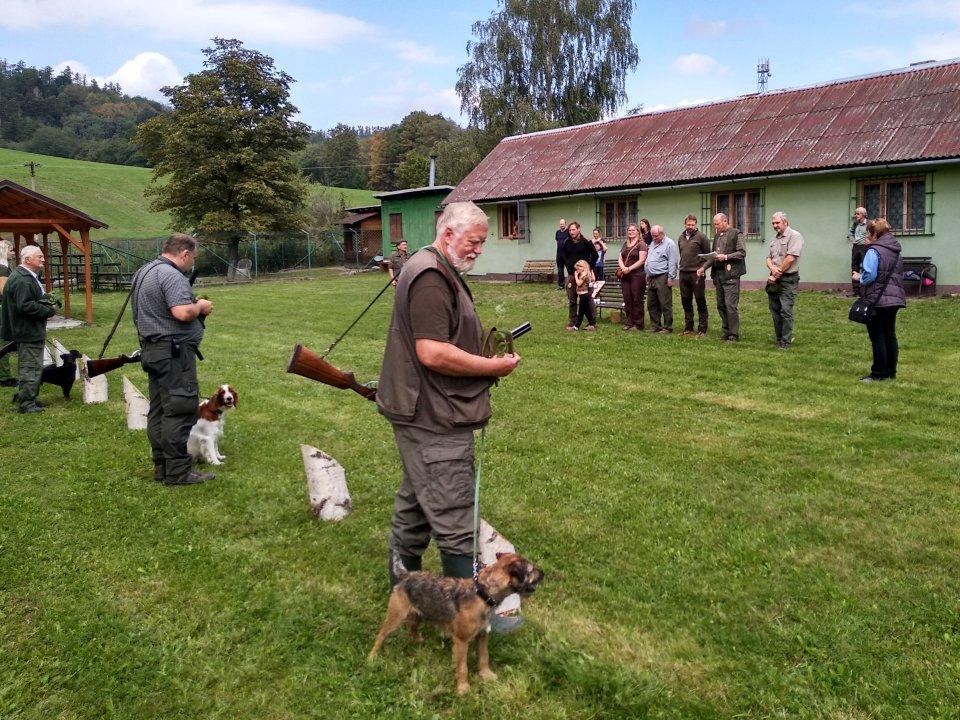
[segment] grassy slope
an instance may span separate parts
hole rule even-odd
[[[495,416],[488,433],[482,496],[483,515],[546,571],[546,581],[525,610],[529,622],[520,633],[491,641],[492,662],[501,679],[456,699],[447,646],[432,632],[420,648],[398,632],[372,667],[363,662],[385,609],[385,536],[400,469],[389,426],[365,400],[282,372],[295,341],[323,349],[382,285],[382,274],[209,290],[215,304],[200,370],[204,393],[229,380],[242,396],[221,446],[229,460],[215,481],[197,488],[166,488],[151,482],[146,438],[124,428],[119,372],[110,377],[111,403],[88,407],[42,392],[51,407],[43,417],[0,413],[0,468],[0,710],[2,718],[143,718],[446,717],[467,718],[727,717],[892,718],[954,717],[960,702],[960,595],[956,419],[960,306],[955,298],[915,303],[901,316],[901,379],[874,386],[855,382],[868,366],[869,345],[863,328],[845,321],[848,300],[804,292],[798,301],[796,346],[788,354],[775,351],[763,294],[744,294],[743,342],[733,348],[708,340],[621,333],[604,320],[597,334],[564,333],[565,301],[550,285],[480,285],[475,294],[487,322],[502,302],[508,325],[529,318],[535,330],[520,341],[525,362],[494,391]],[[302,441],[323,448],[345,465],[356,511],[341,524],[321,524],[309,515],[298,445]],[[390,299],[377,305],[330,357],[365,380],[377,374]],[[123,298],[120,294],[97,296],[97,327],[58,334],[69,346],[97,350]],[[127,321],[111,347],[128,352],[135,344]],[[143,374],[133,366],[128,374],[143,388]]]
[[[30,188],[29,170],[23,164],[32,160],[44,166],[38,169],[37,190],[105,222],[110,228],[95,234],[95,239],[114,237],[157,237],[169,233],[167,213],[152,213],[148,208],[149,204],[143,193],[149,183],[151,173],[149,169],[89,162],[39,155],[0,148],[0,179],[8,179]],[[342,194],[347,207],[375,203],[372,191],[327,187],[310,184],[311,194],[332,193],[337,202]]]

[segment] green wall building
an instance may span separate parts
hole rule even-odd
[[[436,235],[436,220],[443,208],[441,202],[455,188],[447,185],[439,185],[380,193],[373,196],[381,202],[380,208],[383,233],[383,250],[385,256],[390,254],[397,243],[402,239],[408,241],[408,251],[412,252],[433,242]]]
[[[627,224],[646,217],[676,239],[688,214],[694,214],[710,238],[714,213],[724,212],[748,237],[746,284],[760,287],[767,276],[764,260],[772,236],[771,215],[782,210],[805,238],[800,282],[807,288],[849,288],[851,247],[846,237],[855,207],[866,206],[869,217],[887,217],[903,246],[903,256],[928,256],[938,267],[937,292],[960,290],[960,62],[956,59],[798,89],[757,94],[688,108],[658,112],[504,139],[444,201],[472,200],[484,207],[490,219],[490,236],[474,272],[493,276],[517,273],[526,259],[553,260],[558,219],[578,220],[586,237],[598,226],[613,253],[625,236]]]

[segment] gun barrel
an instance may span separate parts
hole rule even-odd
[[[1,358],[17,349],[17,343],[14,339],[5,344],[0,347],[0,358]]]
[[[87,377],[91,378],[99,376],[130,363],[137,362],[141,359],[139,351],[131,355],[121,355],[117,357],[92,360],[87,360]]]
[[[531,322],[527,321],[518,326],[511,331],[511,337],[515,340],[532,330]]]

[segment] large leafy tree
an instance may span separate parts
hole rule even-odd
[[[499,7],[488,19],[474,23],[472,30],[476,38],[466,44],[470,60],[458,69],[459,77],[456,87],[463,110],[474,124],[498,139],[511,134],[594,121],[613,114],[626,101],[625,78],[638,65],[639,55],[630,33],[633,0],[500,0]]]
[[[172,212],[174,226],[225,238],[228,246],[229,278],[235,275],[240,240],[250,231],[292,229],[302,225],[306,186],[293,155],[305,145],[308,126],[293,119],[297,109],[289,102],[290,75],[276,69],[272,58],[244,47],[239,40],[215,38],[213,47],[204,49],[204,70],[187,76],[181,85],[161,89],[172,105],[172,112],[152,118],[139,126],[137,138],[144,153],[154,168],[153,182],[146,192],[153,197],[152,210]]]

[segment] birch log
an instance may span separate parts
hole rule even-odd
[[[481,518],[479,532],[478,541],[480,560],[484,565],[496,563],[496,553],[516,553],[514,546],[494,529],[487,521]],[[498,614],[520,611],[520,596],[514,593],[504,599],[494,611]]]
[[[346,482],[345,471],[337,461],[319,449],[302,443],[300,447],[307,479],[310,507],[316,517],[323,520],[340,521],[352,512],[352,504]]]
[[[145,430],[147,427],[147,419],[149,408],[149,401],[126,376],[123,376],[124,399],[126,410],[127,424],[128,430]]]
[[[87,374],[87,361],[90,359],[84,354],[78,364],[78,370],[83,381],[83,400],[84,404],[93,404],[104,403],[108,401],[108,383],[106,373],[90,379]]]

